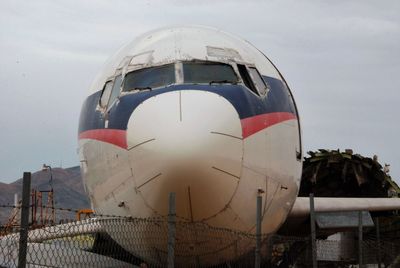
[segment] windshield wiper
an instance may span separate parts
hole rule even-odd
[[[137,90],[141,91],[144,90],[148,90],[152,91],[152,88],[150,87],[135,87],[128,90],[130,91]]]
[[[214,81],[210,81],[209,84],[210,85],[215,83],[220,84],[224,83],[237,84],[237,81],[223,80],[212,80]]]

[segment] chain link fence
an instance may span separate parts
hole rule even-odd
[[[91,218],[29,230],[26,252],[26,267],[168,267],[168,238],[171,224],[166,217],[152,218],[138,218],[95,215]],[[255,267],[256,235],[222,228],[213,227],[203,223],[193,223],[177,218],[175,224],[174,267]],[[395,216],[379,218],[381,225],[378,233],[375,228],[368,228],[363,231],[362,248],[362,262],[369,267],[389,267],[400,267],[400,221]],[[262,235],[260,253],[262,267],[312,267],[311,236],[282,236],[277,234],[270,236]],[[357,230],[352,230],[326,237],[317,236],[316,244],[318,267],[358,267],[359,240]],[[0,267],[18,267],[20,235],[20,227],[3,229],[0,238]]]
[[[30,230],[28,234],[27,255],[27,265],[31,264],[55,267],[125,267],[129,266],[166,267],[168,254],[168,220],[164,218],[152,218],[144,219],[136,218],[114,217],[96,215],[94,218]],[[175,267],[218,267],[221,263],[223,268],[233,260],[245,266],[254,266],[254,260],[255,236],[250,234],[221,228],[215,228],[203,223],[193,223],[182,221],[178,219],[175,224],[176,231],[174,253]],[[19,237],[19,229],[14,227],[8,235],[4,232],[0,239],[0,267],[17,267],[18,261]]]
[[[262,196],[257,197],[255,234],[211,226],[203,222],[190,222],[175,215],[175,193],[170,193],[168,217],[146,218],[120,217],[109,215],[100,215],[92,214],[90,218],[82,220],[63,220],[63,223],[56,224],[55,218],[63,213],[79,213],[79,211],[45,206],[45,210],[51,211],[51,221],[36,221],[36,212],[29,203],[30,173],[24,173],[23,202],[18,206],[0,206],[4,208],[20,209],[20,223],[16,219],[18,212],[13,213],[14,217],[0,230],[0,267],[213,267],[367,267],[400,267],[400,216],[375,217],[373,222],[369,214],[365,216],[362,211],[358,212],[358,225],[353,223],[352,228],[325,231],[322,226],[328,223],[338,226],[337,218],[315,212],[312,205],[314,196],[310,195],[310,218],[308,222],[310,232],[303,230],[304,235],[290,233],[267,235],[261,232],[261,220]],[[321,227],[315,230],[315,223],[323,219]],[[351,215],[341,215],[348,217],[349,223],[353,220]],[[29,224],[29,215],[32,219]]]

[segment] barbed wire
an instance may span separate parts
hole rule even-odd
[[[44,206],[38,206],[30,205],[27,207],[31,208],[34,207],[39,208],[43,208],[59,210],[64,211],[76,212],[76,213],[80,211],[79,209],[66,208],[58,207],[47,206],[43,205]],[[14,205],[0,205],[0,208],[15,208],[19,209],[23,206],[21,205],[16,206]]]

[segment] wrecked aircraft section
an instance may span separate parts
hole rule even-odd
[[[400,220],[399,211],[370,212],[366,211],[362,212],[362,227],[363,237],[360,243],[359,236],[359,216],[358,211],[339,211],[327,213],[316,213],[316,235],[317,239],[316,254],[318,266],[329,267],[352,267],[358,263],[359,245],[361,244],[364,264],[369,264],[373,265],[378,263],[385,267],[400,267],[400,247],[399,243],[400,231]],[[327,150],[321,149],[313,152],[309,152],[303,163],[303,170],[299,196],[308,197],[312,192],[315,197],[335,197],[384,198],[388,197],[395,198],[400,197],[400,188],[392,179],[389,173],[389,165],[381,166],[376,155],[371,158],[362,156],[358,154],[354,154],[352,150]],[[306,249],[310,233],[310,216],[296,218],[290,223],[284,223],[278,233],[286,237],[290,237],[294,234],[306,237],[304,242],[299,241],[273,244],[276,247],[286,247],[285,253],[296,263],[296,267],[310,267],[309,261],[312,257]]]
[[[346,150],[342,152],[339,150],[321,150],[314,152],[308,152],[309,157],[305,157],[303,164],[303,170],[299,196],[308,196],[312,192],[317,197],[400,197],[400,187],[394,182],[389,174],[389,165],[382,166],[378,161],[377,155],[372,158],[362,156],[358,154],[353,154],[353,150]]]

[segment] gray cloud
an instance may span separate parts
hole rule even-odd
[[[295,96],[301,113],[305,149],[330,148],[353,148],[355,152],[370,156],[378,154],[382,162],[390,163],[393,177],[400,181],[400,154],[398,138],[400,131],[397,107],[400,100],[398,89],[400,82],[400,17],[397,12],[400,8],[398,1],[264,1],[135,1],[45,1],[2,1],[0,5],[0,88],[2,95],[0,102],[1,146],[0,157],[1,181],[12,180],[20,176],[24,170],[36,170],[44,163],[67,166],[79,164],[76,153],[76,135],[80,108],[90,83],[106,59],[122,45],[141,33],[159,27],[177,24],[200,24],[213,26],[233,33],[250,41],[273,60],[286,78]]]

